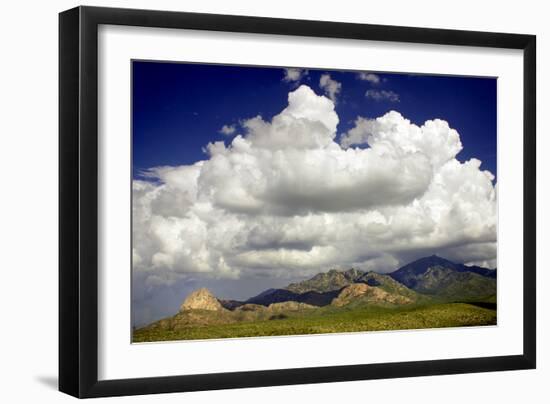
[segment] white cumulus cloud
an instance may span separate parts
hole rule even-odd
[[[288,82],[299,82],[307,73],[307,71],[303,69],[299,68],[284,68],[284,74],[283,81]]]
[[[369,89],[365,94],[366,97],[372,99],[376,101],[380,101],[399,102],[400,100],[399,94],[395,93],[394,91],[388,90],[377,90]]]
[[[491,173],[480,169],[481,162],[475,158],[461,163],[455,158],[462,148],[459,134],[444,121],[436,119],[417,127],[395,110],[375,119],[358,118],[353,128],[343,135],[340,145],[335,141],[339,119],[331,99],[318,95],[309,87],[303,85],[288,95],[288,105],[272,119],[256,117],[243,121],[243,133],[228,141],[207,144],[208,158],[191,165],[158,167],[148,170],[146,179],[133,181],[133,268],[146,286],[165,285],[199,277],[214,279],[248,279],[252,277],[286,278],[311,275],[334,267],[347,268],[352,267],[388,271],[411,259],[436,252],[461,262],[494,262],[496,255],[496,187]]]
[[[236,133],[236,126],[234,125],[229,125],[225,124],[220,128],[219,133],[224,134],[222,135],[230,136]]]
[[[371,83],[372,84],[379,84],[381,80],[379,76],[377,74],[365,72],[360,72],[357,76],[359,80],[367,81]]]
[[[342,87],[341,83],[331,78],[330,74],[323,74],[320,78],[319,85],[325,92],[333,102],[336,102],[336,97],[340,92]]]
[[[342,136],[341,145],[347,147],[354,145],[368,144],[372,148],[383,149],[384,153],[393,155],[402,153],[411,154],[419,153],[429,158],[431,164],[435,167],[440,167],[453,158],[463,149],[458,132],[450,127],[447,122],[439,119],[426,121],[421,127],[413,124],[396,111],[391,111],[383,116],[376,119],[366,119],[360,116],[356,119],[354,127]]]

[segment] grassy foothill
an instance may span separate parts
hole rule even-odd
[[[250,337],[358,332],[455,327],[496,325],[497,320],[496,305],[488,300],[479,302],[437,303],[426,305],[413,305],[393,307],[345,307],[337,308],[329,306],[316,309],[290,312],[264,320],[242,322],[230,324],[188,325],[179,329],[165,329],[148,327],[136,330],[133,334],[133,342],[145,342]]]

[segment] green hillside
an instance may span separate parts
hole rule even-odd
[[[496,271],[479,267],[469,267],[432,255],[410,263],[389,274],[383,274],[371,271],[365,272],[354,269],[343,271],[332,270],[318,274],[309,279],[278,289],[268,289],[245,301],[220,300],[205,288],[197,289],[187,296],[174,316],[165,318],[134,331],[132,341],[137,342],[185,339],[198,339],[327,333],[495,325],[497,320],[496,281]]]
[[[496,310],[481,307],[473,303],[450,303],[427,305],[418,305],[389,308],[385,307],[368,307],[336,308],[329,306],[307,311],[305,310],[290,313],[270,319],[227,324],[191,325],[175,329],[166,329],[151,327],[138,330],[133,334],[133,342],[226,338],[335,333],[370,331],[397,330],[431,328],[496,325]]]

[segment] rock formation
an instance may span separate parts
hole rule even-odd
[[[366,302],[375,303],[404,304],[412,303],[412,300],[405,296],[389,293],[378,287],[370,286],[365,283],[354,283],[342,289],[340,293],[331,303],[331,305],[339,307],[343,306],[360,299]]]
[[[221,304],[218,300],[209,290],[205,288],[201,288],[191,293],[183,302],[180,307],[180,311],[196,310],[200,310],[219,311],[225,310]]]

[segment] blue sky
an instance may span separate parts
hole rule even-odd
[[[268,120],[286,105],[288,94],[297,84],[283,81],[284,72],[282,68],[215,65],[134,61],[132,65],[133,72],[133,173],[136,177],[141,170],[156,166],[190,164],[206,157],[202,149],[209,142],[219,140],[228,141],[227,137],[219,133],[221,126],[238,122],[259,115]],[[308,69],[308,74],[301,80],[319,94],[324,94],[318,85],[321,74],[330,73],[331,78],[343,84],[335,109],[341,120],[337,129],[339,135],[350,129],[358,115],[375,118],[391,110],[397,110],[414,123],[421,126],[427,119],[443,118],[459,132],[464,148],[457,158],[462,161],[475,157],[482,161],[481,169],[487,169],[496,176],[496,92],[497,80],[492,78],[376,73],[381,81],[377,84],[357,79],[357,72]],[[364,96],[368,90],[390,91],[398,95],[400,101],[377,100]]]

